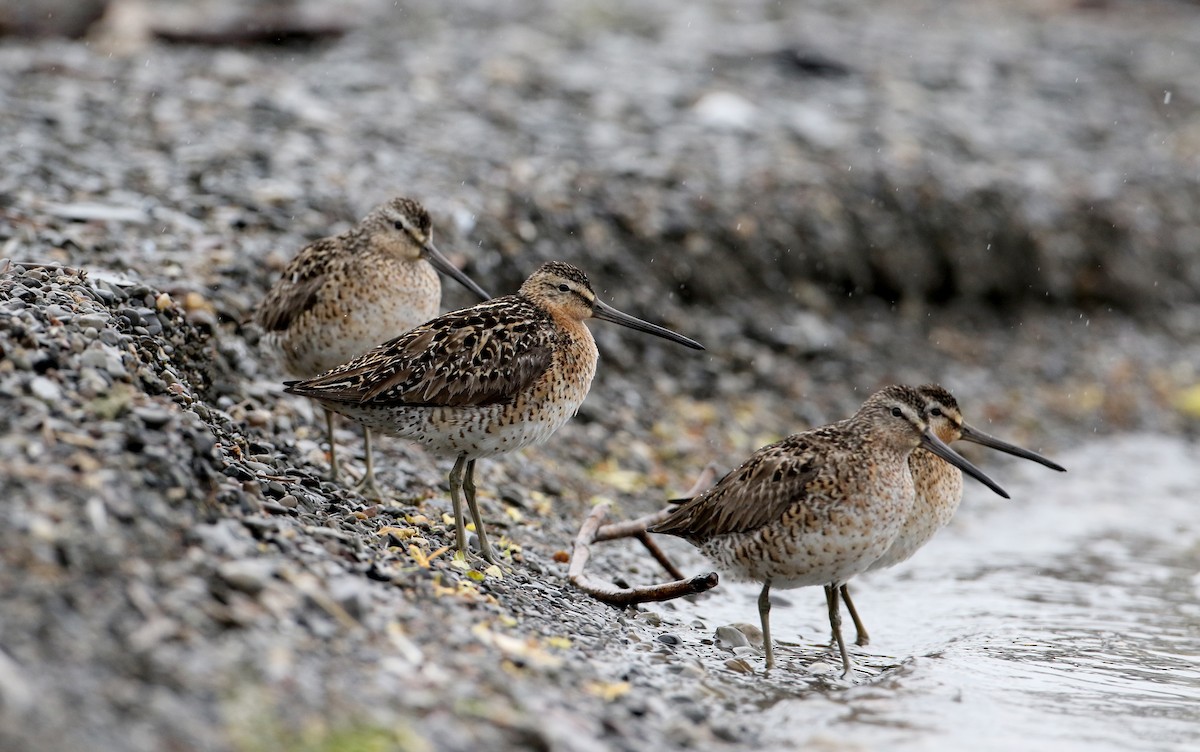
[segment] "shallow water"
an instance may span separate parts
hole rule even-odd
[[[739,674],[725,664],[734,654],[711,643],[715,627],[738,622],[757,623],[757,586],[725,583],[710,595],[655,607],[701,655],[715,693],[726,697],[726,709],[746,735],[768,749],[857,749],[1200,750],[1200,447],[1180,440],[1138,434],[1097,441],[1055,457],[1070,470],[1062,475],[1028,463],[1003,463],[985,455],[974,454],[1014,496],[1007,502],[970,481],[956,519],[908,563],[852,582],[855,601],[873,640],[868,648],[851,647],[857,670],[851,682],[837,677],[840,663],[827,645],[828,627],[821,588],[786,591],[773,598],[772,623],[781,669],[763,678],[761,656],[748,657],[755,674]],[[845,618],[846,639],[853,640],[853,625]]]

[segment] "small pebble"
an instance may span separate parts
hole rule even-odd
[[[748,647],[750,643],[747,637],[741,630],[734,626],[730,625],[724,625],[716,629],[715,633],[717,639],[722,646],[731,649],[735,649],[741,647]]]
[[[62,396],[62,391],[59,385],[50,379],[44,376],[37,376],[32,379],[29,386],[30,390],[34,396],[46,402],[50,403],[59,402]]]
[[[255,474],[241,464],[234,463],[225,466],[222,471],[225,475],[241,481],[247,481],[255,479]]]
[[[80,326],[90,326],[98,330],[103,329],[108,326],[109,316],[107,313],[94,312],[96,313],[85,313],[76,319],[76,323]]]
[[[74,314],[60,305],[53,304],[43,309],[48,317],[62,321],[70,320],[74,318]]]
[[[152,405],[135,407],[132,412],[141,420],[146,427],[153,429],[159,429],[171,422],[172,414],[169,410],[161,407]]]
[[[745,660],[741,658],[736,658],[725,661],[725,666],[730,669],[738,673],[745,674],[751,674],[755,672],[755,669]]]
[[[270,559],[255,558],[242,560],[228,561],[221,564],[217,570],[218,576],[230,586],[249,594],[255,594],[261,591],[274,576],[278,568],[277,562]]]

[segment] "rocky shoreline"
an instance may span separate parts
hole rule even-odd
[[[920,1],[774,10],[772,4],[608,9],[583,3],[553,15],[536,3],[465,4],[447,19],[436,4],[364,4],[362,27],[337,42],[294,49],[142,44],[114,52],[113,41],[4,41],[0,60],[0,304],[0,595],[0,748],[16,750],[644,749],[753,747],[756,702],[765,698],[751,646],[682,644],[668,615],[602,606],[567,585],[565,552],[592,504],[606,498],[620,517],[646,513],[685,488],[709,461],[726,468],[779,435],[846,416],[880,383],[940,381],[957,393],[971,422],[1048,455],[1100,435],[1134,430],[1195,437],[1200,431],[1200,281],[1190,260],[1195,228],[1196,39],[1188,3],[1155,2],[1134,18],[1109,10],[938,8],[939,27]],[[591,396],[552,444],[481,464],[481,503],[511,562],[497,571],[453,560],[444,463],[397,439],[380,442],[379,480],[395,497],[378,504],[326,480],[321,426],[308,403],[282,396],[279,377],[242,321],[291,253],[395,192],[412,193],[432,208],[439,245],[491,290],[510,291],[538,261],[559,257],[582,265],[607,301],[706,343],[708,353],[688,355],[612,327],[594,327],[603,358]],[[634,546],[612,545],[595,560],[598,575],[645,583],[661,577]],[[770,686],[798,697],[834,686],[817,670]],[[1089,117],[1063,128],[1063,101],[1076,102]],[[1004,460],[965,451],[1002,479]],[[352,455],[362,447],[348,427],[339,434]],[[1021,57],[1035,39],[1050,45],[1044,55]],[[468,301],[448,287],[447,306]],[[704,566],[680,548],[685,568]]]

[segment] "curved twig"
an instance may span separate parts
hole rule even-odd
[[[568,576],[571,583],[598,600],[618,606],[647,602],[668,600],[707,591],[718,585],[718,575],[714,572],[687,578],[677,569],[666,555],[650,537],[646,529],[670,515],[670,508],[632,520],[601,526],[608,507],[606,502],[597,505],[585,519],[574,541]],[[586,565],[590,558],[592,544],[627,537],[636,537],[675,580],[671,582],[649,586],[622,588],[596,580],[586,573]],[[715,476],[715,470],[710,464],[701,474],[687,495],[695,495],[711,484]]]
[[[719,582],[716,572],[657,585],[628,588],[622,588],[596,580],[585,572],[586,565],[590,557],[590,549],[607,509],[607,503],[601,503],[595,507],[585,520],[574,542],[568,577],[572,584],[597,599],[614,605],[623,606],[639,603],[668,600],[709,590]]]

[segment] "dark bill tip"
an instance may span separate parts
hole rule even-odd
[[[1036,462],[1056,471],[1065,472],[1066,468],[1037,453],[1006,442],[964,423],[961,427],[961,439],[969,441],[1028,460]]]
[[[1011,497],[1004,489],[982,471],[943,442],[927,427],[922,433],[921,447],[927,450],[953,465],[987,486],[1000,496],[1007,499]]]

